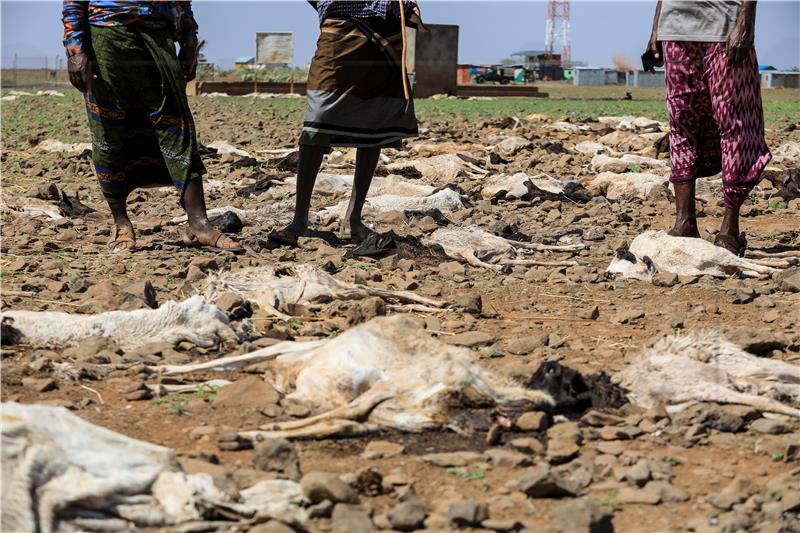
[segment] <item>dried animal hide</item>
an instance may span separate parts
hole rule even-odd
[[[204,347],[209,347],[225,341],[234,341],[238,338],[231,328],[224,312],[214,305],[208,304],[201,296],[194,296],[180,303],[168,301],[156,309],[144,309],[129,311],[113,311],[92,315],[79,315],[60,312],[8,311],[2,313],[2,318],[12,318],[14,327],[22,334],[24,341],[36,346],[52,348],[73,345],[90,336],[107,337],[127,351],[148,343],[161,342],[177,343],[185,340]]]
[[[648,230],[635,238],[627,250],[620,250],[607,269],[610,274],[621,274],[626,278],[650,281],[656,273],[667,273],[687,276],[706,275],[720,278],[738,274],[751,277],[757,277],[777,272],[776,268],[762,264],[760,260],[752,260],[739,257],[725,249],[699,238],[672,237],[663,231]]]
[[[631,401],[646,408],[661,404],[674,411],[698,402],[711,402],[747,405],[763,411],[777,413],[800,418],[800,409],[791,405],[800,406],[800,367],[747,353],[716,332],[690,333],[684,336],[667,336],[657,341],[653,347],[643,351],[629,367],[613,376],[612,381],[628,390]]]

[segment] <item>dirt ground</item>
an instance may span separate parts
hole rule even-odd
[[[292,190],[277,183],[293,175],[292,162],[267,151],[293,148],[298,132],[298,110],[269,100],[195,97],[191,101],[202,144],[224,139],[253,157],[219,153],[204,154],[208,207],[233,206],[244,210],[273,205],[279,209],[247,223],[236,236],[246,249],[238,255],[189,249],[180,244],[180,227],[169,222],[182,214],[176,192],[169,188],[138,190],[129,199],[140,248],[132,253],[111,253],[106,245],[112,223],[85,152],[45,152],[40,144],[47,139],[89,142],[82,109],[75,97],[40,97],[3,102],[2,203],[2,310],[61,311],[80,314],[147,307],[146,291],[132,282],[150,282],[158,304],[204,293],[208,274],[262,265],[333,264],[336,278],[394,290],[407,290],[448,302],[480,298],[479,314],[452,309],[413,313],[440,340],[457,339],[475,351],[481,364],[521,381],[530,377],[542,361],[557,361],[585,375],[622,371],[645,346],[666,335],[715,329],[757,355],[800,366],[800,294],[789,289],[778,274],[761,278],[684,276],[656,284],[606,275],[605,270],[617,251],[646,229],[669,229],[675,210],[666,185],[643,197],[579,202],[561,198],[485,199],[480,194],[484,179],[502,173],[541,174],[588,184],[598,173],[590,156],[575,148],[583,141],[595,141],[617,130],[592,118],[549,115],[473,117],[420,112],[421,138],[404,142],[404,151],[387,150],[378,175],[392,175],[391,165],[449,152],[462,153],[485,174],[428,175],[406,171],[407,179],[436,186],[457,185],[468,207],[445,215],[454,226],[474,224],[490,232],[517,231],[539,242],[555,242],[569,233],[591,246],[566,257],[580,264],[567,267],[514,267],[504,271],[426,260],[344,259],[343,254],[355,245],[307,239],[296,249],[270,247],[263,240],[291,214]],[[547,455],[548,442],[561,438],[552,429],[570,423],[556,415],[549,430],[508,429],[496,443],[487,443],[485,425],[477,422],[462,435],[443,430],[412,435],[390,430],[365,437],[292,441],[304,473],[322,469],[353,481],[356,473],[369,468],[395,483],[384,482],[384,494],[359,496],[377,529],[390,529],[386,514],[412,491],[426,505],[426,528],[549,531],[598,531],[607,515],[616,531],[800,531],[800,420],[782,417],[783,429],[764,433],[751,425],[763,415],[754,409],[705,402],[668,417],[626,402],[603,410],[616,416],[627,436],[605,431],[584,414],[572,415],[580,430],[579,451],[564,463]],[[174,448],[186,470],[231,479],[241,490],[264,476],[252,466],[253,450],[220,450],[218,436],[309,413],[282,400],[269,407],[252,402],[229,408],[210,391],[133,399],[144,368],[160,363],[179,364],[250,351],[280,337],[306,341],[336,335],[351,326],[344,315],[313,309],[285,321],[255,309],[252,338],[239,345],[203,349],[184,341],[175,346],[151,346],[128,352],[89,339],[71,347],[33,346],[26,342],[2,346],[2,401],[65,406],[86,420],[132,437]],[[777,182],[800,163],[796,157],[772,163],[765,179],[743,208],[742,226],[751,250],[800,250],[800,200],[780,198]],[[578,496],[528,497],[517,482],[533,465],[548,464],[551,469],[578,481]],[[394,212],[367,213],[373,229],[425,237],[438,227],[431,217]],[[21,211],[32,198],[54,207],[53,187],[94,210],[53,220]],[[769,148],[800,142],[799,109],[796,99],[789,114],[766,124]],[[437,466],[426,454],[486,451],[497,448],[515,452],[502,461],[485,454],[460,466]],[[704,199],[698,206],[701,234],[709,239],[720,226],[722,197]],[[468,499],[486,507],[490,520],[471,524],[453,522],[451,502]],[[187,383],[216,378],[238,381],[264,374],[261,367],[232,372],[183,375]],[[354,153],[350,150],[330,154],[324,173],[353,175]],[[374,440],[402,443],[405,451],[389,458],[367,459],[362,454]],[[307,522],[309,531],[348,530],[329,515]],[[338,203],[347,193],[315,194],[312,212]],[[672,492],[645,503],[649,486],[664,481]],[[272,182],[261,195],[236,194],[247,185]],[[498,143],[513,136],[526,142],[502,154]],[[515,349],[514,340],[547,337],[529,349]],[[640,149],[618,149],[663,159],[650,144]],[[527,450],[518,439],[535,438],[539,445]],[[541,253],[536,257],[561,261],[565,254]],[[338,232],[336,219],[316,229]],[[581,129],[552,127],[560,121]],[[581,518],[588,507],[595,511],[592,518]],[[644,479],[631,473],[646,468]]]

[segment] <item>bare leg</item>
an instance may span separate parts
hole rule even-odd
[[[739,217],[740,208],[726,207],[720,229],[715,239],[715,244],[730,251],[735,254],[739,254],[740,250],[742,246],[740,242]]]
[[[674,226],[669,232],[670,235],[675,236],[700,238],[700,236],[697,226],[696,215],[695,192],[695,182],[691,181],[684,183],[678,183],[674,184],[676,207],[676,218]]]
[[[349,222],[351,233],[351,238],[356,241],[362,241],[369,236],[373,232],[361,221],[363,207],[369,190],[380,155],[380,148],[360,148],[357,150],[356,163],[352,193],[346,215],[346,218]]]
[[[241,247],[235,241],[223,234],[209,223],[204,195],[203,183],[201,178],[195,178],[187,181],[183,191],[182,203],[188,219],[188,228],[185,234],[184,241],[190,245],[205,245],[225,249],[237,249]]]
[[[296,245],[298,237],[306,234],[309,223],[309,212],[312,195],[317,176],[327,149],[326,147],[300,144],[299,149],[296,190],[295,210],[293,220],[287,227],[270,234],[269,238],[277,242],[290,245]]]
[[[133,226],[127,212],[127,196],[120,198],[114,198],[106,197],[116,227],[114,239],[108,245],[115,250],[130,250],[135,247],[135,234]]]

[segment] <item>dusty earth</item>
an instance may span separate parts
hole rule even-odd
[[[475,349],[482,363],[524,382],[543,361],[557,361],[586,375],[620,371],[642,347],[663,335],[714,328],[756,355],[800,365],[800,298],[797,269],[759,279],[657,276],[653,283],[609,277],[604,272],[615,252],[647,228],[667,229],[674,213],[668,188],[662,182],[646,193],[607,198],[590,184],[599,173],[583,141],[599,141],[617,153],[635,153],[669,162],[655,147],[660,125],[625,133],[614,121],[562,122],[564,117],[535,116],[468,121],[458,117],[421,118],[422,138],[406,142],[403,151],[386,150],[379,175],[400,174],[412,182],[459,189],[467,207],[440,213],[368,212],[373,229],[425,238],[442,225],[476,225],[495,234],[531,236],[534,242],[583,241],[590,248],[573,254],[537,252],[539,260],[577,260],[578,267],[518,266],[496,271],[420,255],[345,259],[353,243],[337,241],[338,220],[316,221],[322,237],[302,239],[299,249],[275,248],[264,242],[267,233],[287,220],[292,204],[292,154],[298,123],[235,98],[193,98],[201,143],[225,140],[248,155],[208,151],[206,184],[209,207],[266,208],[235,234],[247,250],[239,255],[188,249],[180,244],[180,227],[170,221],[182,214],[174,189],[137,190],[129,200],[140,243],[135,253],[111,253],[106,247],[112,223],[94,180],[87,151],[47,152],[41,146],[46,139],[88,141],[80,108],[65,114],[57,136],[44,127],[7,134],[2,154],[3,181],[2,310],[53,310],[82,313],[150,307],[204,292],[207,275],[251,266],[307,263],[322,266],[341,279],[387,289],[402,289],[460,305],[436,312],[413,312],[430,332],[445,341]],[[359,505],[318,503],[305,527],[310,531],[481,529],[499,531],[800,531],[800,420],[767,418],[753,408],[705,403],[670,416],[660,408],[646,410],[626,402],[580,413],[528,415],[490,443],[486,431],[498,414],[491,409],[466,411],[468,432],[382,433],[368,437],[293,441],[302,474],[322,470],[339,475],[358,492]],[[249,341],[207,349],[183,341],[177,345],[152,344],[127,352],[96,337],[65,348],[33,347],[23,341],[2,347],[2,400],[65,406],[86,420],[139,439],[174,448],[186,470],[213,474],[221,486],[242,489],[274,474],[255,451],[220,449],[218,436],[275,421],[309,416],[309,409],[260,392],[262,369],[184,375],[186,383],[223,376],[242,389],[238,395],[208,388],[191,393],[156,396],[142,389],[147,367],[160,363],[180,364],[251,351],[282,339],[329,338],[376,314],[396,312],[384,307],[346,304],[292,309],[292,319],[277,319],[256,307],[248,319],[254,327]],[[774,163],[743,210],[742,227],[753,250],[787,250],[800,248],[800,199],[780,198],[780,180],[800,164],[797,155]],[[579,180],[591,199],[585,202],[535,193],[516,198],[483,198],[480,191],[490,177],[520,172],[545,173],[559,180]],[[721,219],[721,196],[712,188],[699,204],[701,232],[712,237]],[[525,476],[542,467],[566,481],[569,490],[536,491],[524,483]],[[457,152],[468,168],[415,170],[407,163]],[[59,219],[21,210],[27,205],[57,206],[61,192],[93,209],[88,214],[63,203]],[[767,124],[770,148],[800,141],[800,126]],[[20,122],[34,105],[48,106],[46,98],[4,102],[3,121]],[[353,151],[332,152],[322,172],[352,176]],[[221,530],[290,531],[278,522],[255,525],[245,521],[216,524]],[[336,189],[314,196],[313,212],[338,204],[348,194]],[[668,167],[645,169],[633,163],[620,170],[668,176]],[[218,300],[226,312],[242,304],[228,293]]]

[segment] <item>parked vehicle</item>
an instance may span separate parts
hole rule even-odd
[[[514,73],[512,69],[506,69],[495,67],[490,67],[487,71],[479,73],[475,77],[475,83],[482,84],[488,82],[496,82],[504,85],[514,81]]]

